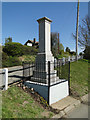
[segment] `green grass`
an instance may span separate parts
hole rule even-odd
[[[87,60],[80,60],[76,62],[72,62],[70,65],[70,84],[72,92],[78,94],[76,95],[82,96],[88,93],[88,63],[90,66],[90,62],[89,64]]]
[[[57,70],[57,75],[60,79],[64,79],[68,80],[68,74],[69,68],[69,64],[64,64],[66,65],[60,66],[57,68],[56,66],[55,70]]]
[[[2,91],[0,91],[0,120],[2,117]]]
[[[70,86],[71,92],[73,96],[82,96],[86,94],[90,91],[90,80],[87,78],[89,78],[89,74],[88,73],[90,73],[89,70],[90,72],[90,69],[87,68],[90,68],[89,65],[90,67],[90,61],[88,64],[88,60],[82,59],[84,60],[79,60],[75,62],[71,62],[70,65]],[[58,74],[60,79],[67,79],[68,81],[68,76],[69,64],[67,64],[60,67],[60,71],[57,67],[56,70],[58,70]]]
[[[45,117],[40,114],[43,112],[44,112],[44,108],[42,107],[34,101],[34,99],[30,96],[31,95],[25,92],[20,88],[15,86],[11,87],[6,91],[3,91],[2,94],[2,102],[3,100],[2,105],[2,117],[5,118],[38,118]],[[49,116],[51,117],[51,111]]]

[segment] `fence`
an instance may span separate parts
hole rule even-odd
[[[28,80],[34,82],[48,84],[48,80],[50,77],[50,85],[55,83],[59,81],[56,80],[63,79],[69,80],[70,70],[69,71],[70,67],[70,63],[69,61],[65,61],[64,63],[63,59],[59,59],[61,60],[54,61],[54,63],[50,62],[40,63],[36,64],[34,63],[26,62],[24,63],[23,61],[23,79],[24,81]],[[52,73],[53,65],[54,66],[54,70]],[[58,79],[56,78],[57,76],[58,78]],[[45,67],[47,68],[42,68]],[[51,80],[52,78],[52,82]]]
[[[23,69],[23,79],[24,81],[29,79],[33,76],[33,72],[35,68],[35,63],[28,62],[24,62],[22,63]]]
[[[15,69],[8,68],[7,70],[5,69],[1,72],[0,73],[0,89],[2,85],[6,90],[8,87],[8,85],[13,84],[15,82],[21,81],[21,79],[25,80],[29,80],[35,82],[49,84],[48,81],[49,76],[48,72],[50,71],[47,71],[47,75],[43,74],[46,71],[43,71],[44,67],[43,69],[39,69],[36,75],[36,80],[35,77],[33,79],[33,74],[35,74],[35,65],[36,67],[35,63],[31,63],[27,62],[29,63],[25,62],[27,63],[23,63],[23,67],[21,66],[14,68],[15,67],[11,67]],[[53,64],[54,64],[54,68],[56,71],[57,69],[56,73],[51,73],[50,74],[50,80],[52,75],[52,74],[56,75],[55,74],[60,78],[58,79],[65,79],[69,80],[68,74],[70,74],[69,67],[69,63],[67,61],[73,62],[74,60],[75,62],[75,56],[71,56],[73,57],[58,59],[59,60],[55,59],[54,62],[54,63],[51,63],[50,62],[50,67],[53,66]],[[42,64],[46,64],[44,63],[41,64],[41,63],[37,65],[37,67],[42,68],[42,66],[46,66]],[[83,57],[78,56],[78,59],[83,59]],[[47,69],[48,67],[48,65],[49,63],[46,63]],[[56,81],[51,81],[53,85],[53,82],[56,83],[54,82]],[[44,77],[47,76],[47,78]],[[9,72],[6,72],[7,71]],[[41,76],[43,77],[40,77]]]
[[[15,67],[3,68],[5,69],[0,69],[0,87],[1,91],[2,89],[6,90],[8,87],[9,86],[15,83],[17,84],[20,83],[23,78],[23,67],[21,66],[13,66]],[[7,88],[5,88],[6,84],[7,82]],[[6,73],[6,71],[7,71],[7,72]]]
[[[25,84],[25,81],[30,81],[31,83],[35,83],[35,85],[43,85],[48,86],[48,100],[47,100],[49,104],[49,97],[50,91],[50,87],[62,82],[68,81],[68,86],[70,89],[70,61],[63,59],[57,59],[59,60],[55,60],[54,62],[47,61],[49,62],[35,64],[35,63],[26,62],[24,63],[23,61],[23,80]],[[52,71],[53,69],[54,66],[54,71]]]

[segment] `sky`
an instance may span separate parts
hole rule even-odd
[[[2,42],[4,45],[5,39],[5,38],[12,37],[12,41],[14,42],[18,42],[22,44],[24,44],[29,38],[29,40],[33,40],[33,38],[36,38],[36,41],[39,41],[39,28],[38,24],[37,19],[41,18],[45,16],[51,19],[52,20],[51,27],[51,32],[58,32],[60,35],[60,43],[62,43],[64,47],[64,48],[69,47],[71,51],[72,50],[75,50],[75,45],[76,45],[75,41],[72,36],[72,33],[75,33],[76,29],[77,8],[77,2],[3,2],[2,5]],[[84,17],[88,14],[88,2],[80,2],[79,19],[79,24],[83,24],[81,22]],[[79,48],[78,52],[80,52],[82,51],[80,47]]]

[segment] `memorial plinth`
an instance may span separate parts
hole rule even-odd
[[[33,73],[33,77],[31,78],[32,80],[24,82],[24,84],[28,86],[30,88],[34,88],[34,90],[38,92],[42,97],[44,97],[45,100],[47,100],[49,105],[50,105],[60,100],[69,95],[68,81],[64,79],[60,79],[57,77],[56,70],[54,70],[54,58],[51,51],[51,40],[50,29],[50,25],[52,21],[46,17],[44,17],[42,18],[38,20],[37,20],[39,24],[39,53],[37,55],[35,64],[35,69]],[[49,60],[51,64],[49,64],[50,66],[50,73],[48,76],[48,62]],[[48,77],[49,75],[50,84],[47,85],[46,83],[48,83]],[[65,60],[66,59],[63,59],[63,63]],[[39,83],[41,84],[38,84]],[[58,84],[55,84],[56,83]]]
[[[38,82],[38,78],[42,78],[44,79],[40,82],[45,83],[47,83],[48,78],[47,73],[48,75],[48,61],[50,61],[51,65],[50,69],[50,73],[54,75],[51,75],[51,82],[54,82],[59,79],[56,75],[56,70],[54,70],[54,64],[51,63],[54,63],[54,56],[52,55],[51,48],[51,38],[50,25],[52,21],[48,18],[46,17],[44,17],[37,20],[37,21],[39,24],[39,53],[37,54],[35,66],[36,66],[36,68],[34,72],[34,77],[33,75],[32,79]]]

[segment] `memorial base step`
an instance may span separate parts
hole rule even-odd
[[[31,77],[31,81],[35,82],[40,83],[48,84],[48,79],[43,79],[39,78]],[[59,82],[66,81],[63,79],[59,79],[59,77],[53,77],[51,78],[50,79],[50,85],[55,84]]]

